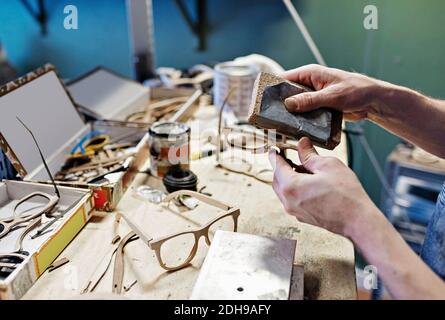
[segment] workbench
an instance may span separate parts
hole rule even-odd
[[[199,178],[199,187],[206,186],[205,191],[217,199],[240,207],[239,232],[282,238],[297,239],[295,263],[304,266],[304,294],[306,299],[357,299],[354,247],[348,239],[319,228],[298,222],[296,218],[286,214],[271,186],[246,175],[230,172],[216,166],[215,156],[192,161],[191,168]],[[122,218],[118,223],[115,212],[97,214],[61,254],[58,258],[68,258],[70,262],[62,267],[51,272],[46,271],[22,299],[53,299],[98,298],[110,296],[112,283],[113,264],[94,292],[90,294],[80,294],[93,274],[97,273],[99,263],[109,258],[112,239],[117,235],[125,236],[130,230]],[[175,272],[167,272],[160,267],[153,251],[140,241],[131,242],[125,249],[125,269],[124,286],[134,285],[129,291],[122,294],[121,299],[189,299],[208,247],[201,237],[198,252],[190,266]],[[162,187],[161,181],[143,172],[138,174],[118,206],[118,211],[124,212],[135,221],[151,236],[160,236],[176,231],[182,231],[207,222],[216,215],[216,211],[200,205],[194,212],[180,213],[161,205],[151,203],[136,196],[135,190],[138,186],[147,184],[151,186]],[[343,136],[341,145],[334,151],[319,150],[322,154],[335,156],[346,162],[346,142]],[[209,110],[199,111],[193,121],[209,124]],[[255,155],[255,166],[269,166],[266,154]],[[196,131],[193,122],[192,132]]]

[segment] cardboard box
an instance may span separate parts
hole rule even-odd
[[[99,67],[82,76],[67,83],[67,87],[75,102],[80,112],[91,119],[102,119],[122,121],[130,121],[131,116],[146,111],[150,104],[164,100],[179,97],[191,97],[196,91],[196,89],[190,88],[174,88],[158,87],[148,88],[130,79],[116,73],[106,68]]]
[[[87,124],[75,107],[74,102],[56,73],[54,67],[50,65],[46,65],[0,88],[0,146],[20,176],[26,181],[48,183],[48,177],[31,138],[21,125],[16,119],[17,115],[30,127],[37,139],[47,160],[51,173],[55,176],[65,163],[69,152],[86,133],[96,129],[105,130],[107,135],[111,138],[126,134],[141,140],[134,149],[135,154],[127,159],[124,164],[124,171],[107,174],[102,182],[88,184],[57,181],[60,185],[93,189],[96,209],[103,211],[112,211],[133,179],[136,173],[140,171],[147,160],[149,154],[147,141],[148,137],[146,126],[142,124],[114,121],[98,121]]]
[[[103,119],[125,121],[129,114],[145,109],[149,105],[150,95],[149,88],[145,87],[139,83],[118,74],[108,69],[102,67],[98,67],[84,75],[67,83],[67,87],[74,100],[82,112],[91,117],[97,119]]]
[[[65,187],[59,187],[61,197],[55,209],[59,212],[65,214],[50,228],[51,232],[45,233],[34,239],[30,238],[37,230],[31,231],[23,240],[23,249],[29,253],[28,258],[10,273],[5,275],[0,272],[0,300],[7,299],[19,299],[24,295],[70,242],[85,225],[91,217],[93,206],[92,192],[88,190]],[[10,217],[13,213],[13,208],[20,199],[34,192],[43,192],[51,195],[55,194],[53,185],[4,180],[0,184],[0,219]],[[5,254],[15,251],[16,242],[24,228],[18,228],[0,239],[0,253]],[[34,198],[24,204],[26,210],[38,210],[42,199]]]

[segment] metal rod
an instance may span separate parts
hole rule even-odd
[[[206,0],[196,0],[196,5],[198,21],[196,26],[194,27],[197,29],[197,33],[199,37],[199,46],[197,50],[202,51],[206,50],[206,37],[207,19],[207,15]]]
[[[50,178],[55,190],[55,192],[58,198],[60,199],[60,194],[59,190],[51,173],[47,163],[44,156],[36,139],[33,133],[24,123],[19,117],[16,117],[17,119],[30,134],[37,148],[42,161],[45,168],[49,177]]]
[[[318,64],[325,66],[327,66],[327,65],[318,48],[308,31],[302,19],[298,13],[298,12],[292,3],[291,0],[283,0],[283,1],[294,21],[299,29],[311,51],[313,54]]]
[[[181,0],[175,0],[175,2],[182,16],[186,22],[192,32],[196,35],[198,35],[197,29],[195,23],[193,22],[191,17],[183,1]]]

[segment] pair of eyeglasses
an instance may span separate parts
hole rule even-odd
[[[229,205],[200,193],[186,190],[182,190],[167,195],[163,202],[168,203],[177,198],[183,196],[187,196],[192,197],[209,205],[225,211],[225,213],[217,217],[202,227],[196,230],[181,232],[155,239],[145,234],[127,215],[120,213],[120,214],[134,232],[150,249],[155,251],[155,254],[159,263],[162,268],[168,271],[174,271],[187,267],[197,253],[199,240],[204,237],[206,244],[210,246],[215,232],[219,230],[231,231],[236,232],[238,227],[238,220],[240,213],[239,208]],[[180,243],[184,248],[183,252],[178,252],[176,244]]]
[[[275,141],[271,141],[267,136],[252,129],[247,129],[240,127],[227,127],[222,130],[223,135],[224,134],[226,141],[230,146],[242,149],[251,152],[255,154],[266,153],[274,148],[278,152],[282,152],[287,150],[291,150],[298,151],[297,146],[292,144],[287,143],[283,143]]]
[[[224,128],[223,133],[225,137],[225,141],[229,146],[247,151],[256,154],[266,153],[273,149],[279,154],[284,156],[284,158],[294,169],[298,166],[289,160],[284,155],[284,151],[293,150],[297,151],[297,147],[293,145],[284,143],[270,143],[265,136],[254,131],[248,130],[241,128]],[[243,174],[254,178],[262,182],[270,184],[273,182],[273,170],[268,168],[257,170],[254,169],[254,165],[244,158],[229,154],[229,156],[219,155],[218,160],[218,166],[232,172]]]
[[[222,155],[223,143],[233,148],[241,149],[256,154],[266,153],[271,150],[274,150],[284,157],[289,164],[294,168],[299,167],[286,158],[285,154],[287,150],[297,150],[297,147],[291,144],[278,142],[259,131],[254,127],[250,125],[245,125],[234,127],[222,127],[222,120],[223,112],[232,91],[229,91],[219,111],[218,130],[218,144],[216,156],[218,166],[226,170],[251,177],[265,183],[272,184],[273,180],[273,170],[268,168],[257,170],[254,168],[254,164],[243,158],[230,154],[228,156]]]

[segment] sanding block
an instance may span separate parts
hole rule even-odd
[[[326,107],[322,107],[316,110],[301,113],[289,112],[284,104],[285,98],[305,92],[314,91],[309,88],[286,80],[271,74],[265,73],[260,73],[255,82],[249,116],[249,123],[264,129],[274,129],[281,134],[297,140],[306,136],[317,146],[331,150],[335,148],[340,142],[341,138],[342,122],[343,117],[341,112]]]

